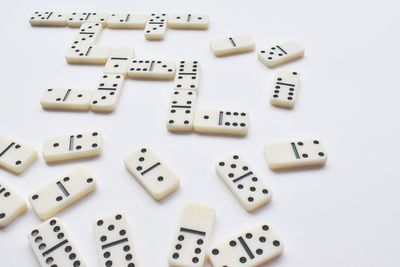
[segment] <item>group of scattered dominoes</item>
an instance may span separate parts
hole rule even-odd
[[[276,73],[272,91],[270,95],[270,103],[275,106],[285,108],[293,108],[295,104],[297,96],[297,88],[299,84],[299,73],[295,71],[280,71]],[[264,50],[260,50],[258,53],[258,59],[265,65],[271,68],[290,61],[300,58],[304,55],[304,48],[295,42],[287,42],[278,45],[272,46]],[[254,51],[255,47],[255,43],[251,36],[245,35],[240,36],[226,37],[213,40],[210,43],[210,48],[213,52],[215,56],[224,56]]]
[[[209,17],[202,15],[182,14],[167,16],[163,14],[140,15],[134,14],[67,13],[45,12],[35,12],[29,22],[34,26],[63,26],[80,27],[78,35],[74,39],[66,55],[67,61],[72,64],[105,64],[103,74],[96,90],[53,88],[47,90],[40,101],[44,109],[91,110],[98,112],[110,112],[115,110],[122,86],[125,78],[154,79],[175,79],[167,121],[167,129],[171,131],[192,131],[206,133],[247,135],[249,120],[247,113],[233,111],[209,110],[194,111],[199,87],[200,61],[180,61],[176,71],[175,63],[170,61],[135,59],[134,48],[120,47],[100,47],[95,44],[103,28],[145,28],[145,38],[151,40],[164,38],[167,24],[170,28],[193,29],[207,29]],[[257,266],[282,254],[283,246],[280,240],[267,224],[259,224],[218,245],[209,247],[215,212],[212,207],[192,203],[184,206],[169,258],[170,266],[202,266],[207,256],[214,267]],[[96,181],[87,169],[79,167],[33,193],[28,200],[39,219],[46,221],[31,231],[28,237],[41,266],[85,266],[60,220],[52,217],[94,191],[97,185]],[[217,174],[244,208],[248,211],[256,210],[270,201],[272,193],[263,180],[241,155],[235,154],[218,161],[215,168]],[[138,266],[134,251],[125,214],[116,214],[96,220],[92,227],[102,266]],[[128,155],[124,160],[126,168],[132,175],[155,200],[162,200],[180,187],[180,179],[150,148],[144,147]],[[319,140],[304,139],[270,143],[265,146],[265,154],[268,165],[272,170],[325,165],[327,155]],[[92,157],[100,155],[103,147],[102,135],[97,132],[85,132],[47,138],[44,143],[43,156],[48,163]],[[14,173],[22,173],[36,160],[37,154],[34,149],[13,139],[0,136],[0,166]],[[298,73],[291,71],[277,72],[270,103],[282,107],[290,108],[294,105],[298,83]],[[9,186],[0,183],[0,228],[7,225],[28,209],[26,201]],[[270,68],[303,56],[305,50],[295,42],[289,42],[260,51],[258,59]],[[237,36],[212,40],[209,46],[217,57],[255,50],[255,43],[250,36]]]
[[[105,13],[81,12],[68,13],[56,12],[40,12],[36,11],[31,17],[29,21],[32,26],[50,26],[61,27],[65,26],[74,27],[79,27],[86,22],[98,23],[105,27],[113,29],[144,29],[144,35],[147,40],[160,40],[165,37],[167,26],[172,29],[182,29],[203,30],[208,28],[209,23],[209,19],[207,15],[199,14],[172,14],[168,16],[165,14],[154,14],[116,13],[109,14]]]
[[[202,204],[191,203],[184,205],[168,259],[170,266],[203,266],[207,256],[212,264],[219,267],[228,266],[234,267],[239,266],[256,266],[279,256],[283,250],[283,245],[273,230],[267,224],[259,224],[233,236],[229,239],[209,248],[215,216],[215,210],[211,207]],[[97,219],[93,224],[93,234],[98,254],[99,261],[101,266],[132,267],[139,266],[127,219],[124,214],[120,213]],[[51,218],[31,230],[28,236],[31,246],[41,266],[68,266],[81,267],[86,266],[81,256],[60,219],[56,218]]]

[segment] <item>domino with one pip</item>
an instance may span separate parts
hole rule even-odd
[[[326,163],[327,157],[327,153],[322,145],[319,140],[315,139],[294,139],[290,141],[271,142],[267,144],[264,150],[268,165],[270,169],[286,169],[304,167],[315,167],[322,166]]]
[[[243,35],[239,36],[234,36],[221,38],[213,40],[210,43],[210,48],[216,57],[217,56],[223,56],[241,53],[249,52],[254,50],[255,48],[255,43],[251,36],[247,35]]]
[[[135,53],[133,48],[127,47],[116,47],[111,49],[111,52],[106,64],[105,65],[104,70],[103,72],[107,74],[121,74],[125,76],[127,75],[128,66],[130,61],[135,57]]]
[[[166,165],[162,162],[154,152],[147,148],[143,148],[132,153],[125,158],[125,166],[132,175],[145,189],[155,200],[161,200],[163,199],[178,189],[180,183],[177,175]]]
[[[46,162],[50,163],[55,162],[86,158],[97,156],[102,153],[103,143],[103,139],[101,134],[97,132],[84,132],[82,133],[75,133],[52,137],[46,139],[44,143],[43,150],[43,156]]]
[[[19,174],[25,171],[37,158],[37,154],[36,150],[27,145],[26,145],[8,137],[0,135],[0,167],[1,167],[9,171],[14,173]]]

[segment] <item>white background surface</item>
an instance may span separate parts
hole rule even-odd
[[[395,1],[330,1],[305,0],[299,1],[173,1],[50,1],[13,1],[4,5],[0,32],[2,47],[0,112],[1,116],[0,132],[36,147],[40,154],[43,141],[47,136],[94,129],[101,131],[105,137],[104,154],[97,159],[49,166],[40,158],[24,175],[15,176],[1,169],[0,177],[26,197],[34,191],[79,165],[88,166],[98,180],[98,190],[87,198],[59,214],[89,267],[97,266],[97,258],[90,225],[99,217],[116,212],[125,212],[129,218],[140,266],[165,267],[182,205],[190,201],[204,202],[216,207],[217,219],[211,243],[218,242],[260,221],[266,222],[276,229],[286,246],[283,256],[268,265],[281,267],[380,266],[399,266],[400,213],[399,136],[399,46],[399,4]],[[66,28],[31,28],[27,20],[35,10],[70,11],[192,12],[210,14],[211,22],[209,31],[189,31],[169,30],[163,42],[147,42],[141,30],[104,30],[98,44],[114,46],[134,46],[138,57],[161,59],[197,59],[201,60],[202,76],[198,107],[218,107],[248,111],[252,117],[249,135],[245,138],[169,134],[165,127],[165,118],[173,82],[127,80],[117,110],[112,114],[101,115],[92,113],[47,112],[42,110],[38,100],[48,86],[71,86],[94,87],[103,71],[101,66],[72,66],[65,63],[64,54],[77,29]],[[247,213],[215,174],[213,163],[231,153],[241,153],[267,182],[273,193],[273,201],[254,214]],[[154,202],[124,168],[122,161],[126,154],[147,144],[181,176],[181,189],[161,203]],[[268,141],[293,137],[317,137],[323,141],[329,156],[328,164],[322,169],[274,173],[267,168],[263,154],[263,146]],[[256,41],[258,49],[287,40],[296,40],[306,48],[306,57],[296,62],[271,70],[256,60],[256,52],[216,59],[208,49],[208,40],[228,34],[251,34]],[[31,210],[0,232],[0,266],[38,266],[25,235],[40,222]],[[301,73],[301,86],[296,107],[291,111],[274,108],[267,103],[274,73],[278,69],[293,69]]]

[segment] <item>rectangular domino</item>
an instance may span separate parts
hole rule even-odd
[[[244,112],[229,111],[213,110],[198,110],[195,112],[194,127],[194,131],[201,133],[221,134],[236,135],[246,135],[248,131],[249,123],[249,115]]]
[[[294,107],[297,96],[298,87],[299,83],[299,76],[300,76],[297,72],[289,71],[279,71],[275,76],[273,88],[271,92],[270,101],[271,105],[284,108],[292,108]]]
[[[149,16],[146,14],[123,13],[122,13],[114,13],[109,16],[107,22],[107,26],[108,28],[119,29],[144,29],[145,26]]]
[[[191,90],[193,90],[198,91],[200,78],[200,65],[199,61],[191,61],[183,60],[185,61],[180,61],[178,66],[177,69],[177,74],[175,77],[174,85],[174,89]]]
[[[73,88],[59,88],[48,88],[44,93],[41,98],[40,102],[43,108],[43,109],[60,110],[85,111],[89,109],[89,105],[93,92],[92,90],[79,89]]]
[[[296,140],[268,143],[265,147],[265,155],[270,169],[286,169],[310,166],[314,166],[315,167],[324,165],[326,163],[327,157],[325,150],[319,140],[313,139],[294,139]]]
[[[111,52],[106,64],[103,72],[105,73],[112,74],[122,74],[125,76],[127,75],[128,67],[130,61],[135,57],[135,53],[133,48],[127,47],[115,47],[117,48],[112,48]]]
[[[119,98],[124,82],[124,76],[121,74],[103,74],[98,84],[97,88],[93,93],[90,105],[91,110],[97,112],[110,112],[114,111],[117,105]]]
[[[260,50],[258,53],[258,59],[264,64],[268,67],[274,67],[302,57],[303,57],[305,49],[295,42],[287,42],[285,43],[270,47],[264,50]]]
[[[281,255],[283,251],[284,247],[281,241],[274,231],[267,224],[259,224],[238,234],[229,239],[214,246],[209,250],[208,255],[211,262],[214,267],[220,267],[224,266],[235,267],[259,266]]]
[[[5,136],[0,135],[0,166],[5,169],[9,171],[14,173],[19,174],[25,171],[37,158],[37,154],[36,150],[27,145]]]
[[[193,129],[194,111],[196,105],[197,99],[197,92],[190,90],[173,90],[172,95],[171,93],[170,107],[167,118],[167,129],[170,131],[174,131],[181,132],[190,131]]]
[[[67,20],[70,15],[71,14],[66,13],[56,12],[43,12],[35,11],[33,15],[30,17],[29,21],[32,27],[33,26],[47,26],[62,27],[67,25]]]
[[[79,30],[78,34],[75,37],[72,43],[72,45],[91,45],[95,44],[98,38],[99,38],[103,28],[101,23],[85,22],[87,23],[83,23]]]
[[[83,23],[88,22],[101,23],[105,28],[107,22],[108,14],[104,13],[100,13],[80,12],[74,12],[68,17],[67,21],[67,25],[70,27],[80,27]]]
[[[207,15],[201,14],[173,14],[169,16],[168,21],[168,25],[170,28],[177,29],[183,29],[202,30],[207,29],[209,24],[209,18]]]
[[[12,188],[4,183],[0,181],[0,228],[4,227],[8,225],[27,210],[27,204],[25,200]]]
[[[100,266],[125,266],[130,267],[139,266],[136,257],[127,219],[124,214],[117,214],[98,219],[93,225],[93,232],[98,254]]]
[[[71,45],[66,54],[66,59],[69,64],[91,64],[102,65],[106,63],[108,59],[111,52],[111,47],[104,47],[92,45]]]
[[[240,35],[242,36],[238,36],[226,37],[213,40],[210,43],[210,48],[216,57],[217,56],[223,56],[241,53],[249,52],[254,50],[255,48],[255,43],[252,37],[248,35]]]
[[[178,189],[180,183],[177,175],[166,165],[162,162],[154,152],[147,148],[143,148],[129,155],[125,159],[125,165],[134,178],[138,181],[155,200],[161,200],[163,199]]]
[[[129,78],[142,79],[173,79],[175,76],[175,63],[171,61],[161,60],[151,60],[133,59],[130,63],[128,67],[128,72],[127,74]]]
[[[208,248],[215,218],[215,211],[212,207],[200,204],[191,203],[184,206],[175,236],[169,259],[170,266],[182,267],[191,266],[203,266],[206,256],[206,252]]]
[[[86,132],[82,133],[75,133],[47,138],[44,143],[43,150],[43,156],[46,162],[50,163],[53,162],[63,161],[76,159],[87,158],[97,156],[102,153],[103,143],[103,139],[101,134],[97,132]]]
[[[152,13],[146,23],[144,31],[145,38],[148,40],[160,40],[164,39],[166,33],[167,23],[167,19],[168,21],[166,14],[156,14]]]
[[[218,175],[239,201],[246,210],[251,211],[258,209],[270,201],[272,195],[270,191],[259,175],[258,175],[240,155],[232,155],[220,161],[216,165],[216,171]]]
[[[41,267],[57,266],[58,267],[85,267],[86,265],[83,260],[72,241],[63,224],[59,218],[52,218],[34,228],[28,235],[28,239],[32,249]]]
[[[84,168],[77,168],[56,180],[41,188],[30,196],[29,200],[33,209],[38,217],[43,220],[49,219],[74,203],[85,197],[96,189],[96,181],[88,170]]]

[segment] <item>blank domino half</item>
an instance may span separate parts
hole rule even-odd
[[[71,14],[66,13],[56,12],[41,12],[37,11],[30,17],[29,21],[32,27],[33,26],[47,26],[62,27],[67,25],[67,20],[70,15]]]
[[[175,236],[169,258],[169,262],[170,266],[182,267],[191,266],[203,266],[206,256],[206,252],[208,248],[215,218],[215,211],[212,207],[200,204],[191,203],[184,206]]]
[[[261,207],[270,201],[272,194],[259,175],[255,173],[255,172],[241,156],[237,155],[232,155],[220,161],[216,164],[216,172],[223,182],[224,182],[246,210],[251,211]]]
[[[32,249],[41,267],[85,267],[86,265],[83,261],[65,228],[60,219],[56,218],[52,218],[34,228],[28,235],[28,239]]]
[[[285,43],[270,47],[264,50],[258,51],[258,59],[264,64],[268,67],[272,67],[303,57],[305,49],[295,42],[287,42]]]
[[[61,110],[68,110],[81,111],[88,110],[90,102],[93,92],[92,90],[79,89],[73,88],[48,88],[44,93],[40,101],[41,104],[44,109]]]
[[[71,45],[68,49],[66,55],[66,59],[69,64],[89,64],[104,65],[107,61],[111,52],[111,47],[106,47],[91,45]]]
[[[163,199],[178,189],[180,183],[177,175],[166,165],[162,162],[154,152],[147,148],[143,148],[129,155],[125,159],[125,165],[134,178],[138,181],[155,200],[161,200]]]
[[[210,43],[210,48],[216,57],[217,56],[223,56],[241,53],[253,51],[255,48],[255,43],[251,36],[247,35],[240,35],[242,36],[238,36],[226,37],[213,40]]]
[[[190,131],[193,129],[194,111],[196,105],[197,99],[197,95],[196,91],[188,90],[173,90],[171,96],[170,105],[167,118],[167,129],[170,131],[175,131],[179,132],[186,131]]]
[[[109,16],[107,20],[107,26],[108,28],[119,29],[143,29],[145,26],[149,16],[145,14],[123,13],[114,13]]]
[[[167,19],[168,21],[166,14],[153,14],[155,13],[151,14],[145,26],[144,33],[146,39],[149,40],[160,40],[164,39],[166,33],[167,23]]]
[[[56,162],[77,159],[87,158],[97,156],[102,153],[103,143],[103,139],[101,134],[97,132],[86,132],[82,133],[75,133],[64,135],[47,138],[44,143],[43,150],[43,157],[47,163]]]
[[[138,266],[136,257],[127,219],[124,214],[116,214],[98,219],[93,225],[93,232],[98,254],[100,266],[113,266],[117,267],[121,266],[132,267]]]
[[[315,167],[324,165],[326,163],[327,157],[325,150],[319,140],[313,139],[294,139],[296,140],[279,142],[269,143],[265,146],[265,155],[270,169],[286,169],[310,166],[314,166]]]
[[[86,22],[87,23],[83,23],[79,30],[78,34],[75,37],[72,43],[74,45],[91,45],[95,44],[98,38],[99,38],[103,28],[101,24],[100,23],[96,23]]]
[[[117,106],[119,98],[124,82],[124,76],[121,74],[103,74],[99,82],[97,87],[92,96],[90,107],[91,110],[97,112],[110,112],[114,111]]]
[[[135,53],[133,48],[127,47],[115,47],[117,48],[112,48],[111,52],[106,64],[103,72],[109,74],[122,74],[126,77],[129,62],[135,57]]]
[[[35,212],[40,219],[45,220],[56,215],[63,210],[92,192],[96,189],[96,181],[88,170],[84,168],[77,168],[56,180],[51,182],[30,196],[29,200]]]
[[[279,71],[275,76],[273,88],[271,92],[270,101],[271,104],[278,107],[289,108],[293,108],[296,101],[299,82],[299,75],[297,72],[289,71]]]
[[[143,79],[173,79],[175,76],[175,63],[171,61],[163,60],[151,60],[133,59],[130,63],[128,68],[128,72],[127,76],[130,78]]]
[[[214,246],[209,250],[208,255],[211,262],[214,267],[236,267],[245,266],[252,267],[259,266],[281,255],[283,251],[284,247],[281,241],[274,231],[267,224],[259,224],[241,233],[236,235],[229,239]]]
[[[194,61],[182,60],[184,61],[180,61],[178,66],[177,67],[177,73],[175,77],[174,85],[174,89],[187,90],[194,90],[197,92],[199,87],[200,73],[200,65],[199,61]]]
[[[83,23],[88,22],[101,23],[105,28],[108,15],[109,14],[104,13],[100,13],[80,12],[73,12],[75,13],[71,13],[67,20],[67,25],[70,27],[80,27]]]
[[[183,29],[202,30],[207,29],[209,24],[209,18],[207,15],[199,14],[173,14],[169,16],[168,21],[168,25],[170,28],[177,29]]]
[[[0,166],[9,171],[14,173],[19,174],[25,171],[37,158],[37,154],[36,150],[27,145],[23,144],[13,139],[0,135]]]
[[[201,133],[221,134],[234,135],[246,135],[248,131],[249,123],[249,115],[244,112],[229,111],[215,110],[198,110],[195,112],[194,127],[194,131]]]
[[[25,200],[18,194],[8,185],[7,185],[0,181],[0,228],[8,225],[27,210],[27,204]]]

